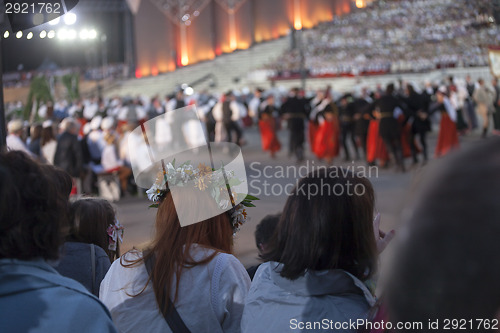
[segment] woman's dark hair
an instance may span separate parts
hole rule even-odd
[[[76,201],[71,204],[70,227],[70,233],[67,240],[97,245],[103,249],[108,255],[112,263],[119,255],[119,242],[116,243],[116,251],[109,249],[109,237],[107,232],[107,228],[115,223],[115,211],[112,205],[107,201],[103,199],[93,198],[85,198]]]
[[[268,251],[262,255],[264,260],[282,263],[281,276],[292,280],[298,278],[308,270],[319,270],[342,269],[352,274],[361,280],[365,280],[371,277],[376,270],[377,258],[377,250],[373,227],[374,195],[373,187],[367,178],[357,176],[347,170],[335,167],[317,169],[301,180],[288,199],[275,232],[268,245]]]
[[[62,195],[52,180],[39,165],[25,154],[17,150],[5,153],[0,153],[0,165],[2,172],[0,224],[0,258],[10,258],[24,260],[29,260],[39,257],[49,260],[56,260],[59,255],[59,247],[63,242],[67,225],[69,204],[67,196]]]
[[[31,140],[35,140],[40,139],[42,134],[43,128],[41,124],[34,124],[31,128],[30,137],[31,135]]]
[[[55,138],[53,127],[52,129],[52,126],[49,127],[46,127],[42,129],[41,134],[41,139],[40,144],[42,147],[46,144],[53,140],[57,140]]]
[[[70,175],[65,171],[59,168],[46,164],[40,165],[45,175],[46,175],[61,194],[68,198],[70,196],[73,185],[72,179]]]
[[[281,215],[281,214],[269,215],[265,216],[257,226],[254,234],[257,248],[261,249],[261,245],[266,245],[269,241],[275,231]]]

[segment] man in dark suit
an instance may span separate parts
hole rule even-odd
[[[304,158],[304,150],[303,146],[305,141],[305,127],[304,122],[308,115],[305,104],[307,102],[299,96],[299,89],[294,87],[291,91],[289,96],[282,106],[280,114],[286,119],[288,120],[288,128],[290,132],[289,149],[289,155],[295,155],[300,163]]]
[[[77,136],[79,128],[77,123],[71,118],[65,118],[61,124],[62,128],[65,131],[58,137],[57,146],[54,158],[54,164],[58,167],[69,173],[74,178],[79,178],[82,170],[83,162],[83,153]]]

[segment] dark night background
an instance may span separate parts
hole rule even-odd
[[[77,14],[77,22],[69,27],[61,19],[58,25],[53,26],[46,23],[31,29],[24,30],[22,39],[18,39],[14,36],[17,31],[11,31],[9,38],[2,40],[3,64],[3,69],[5,73],[17,71],[19,66],[23,65],[23,71],[36,70],[46,59],[55,63],[61,68],[74,66],[91,67],[100,66],[102,62],[102,51],[101,47],[105,46],[107,50],[107,60],[108,64],[124,62],[124,43],[123,39],[124,23],[124,13],[119,11],[105,10],[98,8],[93,9],[86,0],[82,0],[71,12]],[[57,32],[60,28],[73,29],[78,33],[83,29],[94,29],[100,34],[106,34],[106,43],[101,43],[99,36],[94,40],[81,40],[77,37],[73,40],[61,40],[56,37],[52,39],[46,38],[42,39],[38,36],[42,30]],[[31,30],[35,36],[29,41],[26,36]],[[116,0],[99,0],[98,4],[102,4],[107,1],[116,3]],[[6,29],[2,28],[0,34],[2,38]]]

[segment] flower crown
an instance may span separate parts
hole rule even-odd
[[[226,172],[223,168],[215,170],[201,162],[196,168],[188,161],[175,168],[175,159],[173,162],[163,166],[163,170],[157,175],[156,180],[152,187],[146,191],[149,200],[154,202],[149,207],[157,208],[159,203],[166,195],[170,190],[170,186],[174,186],[183,187],[190,182],[194,182],[196,188],[202,191],[209,191],[210,195],[217,202],[219,208],[225,210],[232,205],[232,209],[227,211],[230,217],[233,230],[233,234],[240,230],[241,225],[247,221],[247,213],[244,207],[255,207],[252,201],[260,199],[247,194],[241,203],[235,204],[238,197],[244,194],[234,192],[229,188],[244,183],[234,176],[234,171]],[[230,200],[220,198],[223,191],[227,191],[229,195]]]

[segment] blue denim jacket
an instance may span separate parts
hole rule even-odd
[[[2,313],[0,317],[0,332],[116,332],[108,310],[98,299],[89,293],[82,285],[75,281],[60,275],[42,259],[27,261],[12,259],[0,259],[0,307]]]

